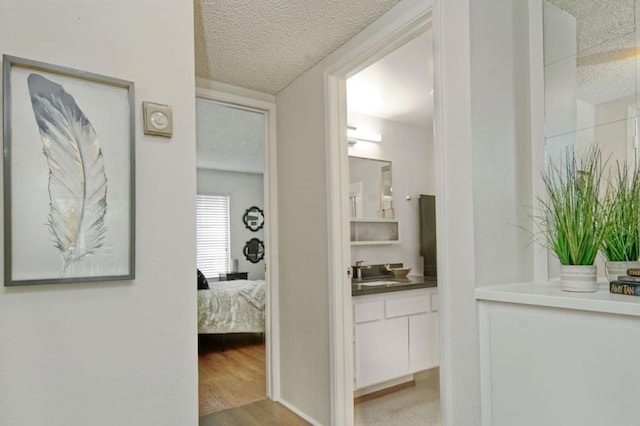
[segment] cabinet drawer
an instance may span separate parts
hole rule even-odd
[[[435,312],[439,311],[439,304],[438,293],[435,293],[431,295],[431,311]]]
[[[355,325],[355,342],[354,346],[355,376],[356,388],[361,388],[403,376],[409,374],[409,335],[407,318],[396,318],[388,320],[378,321]]]
[[[405,316],[429,311],[429,304],[430,300],[429,295],[414,296],[416,297],[391,299],[385,302],[385,313],[387,318],[391,318],[401,316]]]
[[[384,308],[383,301],[376,301],[370,302],[358,303],[354,304],[354,322],[359,323],[368,321],[379,320],[384,318]]]

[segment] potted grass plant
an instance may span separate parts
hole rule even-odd
[[[563,162],[550,164],[542,175],[546,196],[538,197],[539,209],[537,224],[545,239],[546,246],[552,250],[560,261],[561,287],[564,291],[592,292],[597,290],[597,272],[594,263],[604,237],[608,216],[608,206],[601,197],[601,187],[605,167],[600,150],[596,145],[592,145],[585,153],[577,158],[573,151],[568,151]]]
[[[626,163],[617,163],[617,172],[610,184],[610,190],[607,195],[606,201],[610,212],[600,249],[606,260],[606,275],[609,280],[615,280],[621,275],[625,275],[628,268],[640,268],[640,234],[639,230],[640,218],[640,174],[635,167],[632,172]]]

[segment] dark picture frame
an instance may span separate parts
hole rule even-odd
[[[135,89],[134,82],[8,55],[3,55],[4,249],[4,270],[5,286],[127,280],[135,279]]]
[[[246,259],[250,262],[254,264],[260,262],[264,258],[264,254],[265,248],[263,241],[257,238],[253,238],[246,242],[243,249],[243,253]]]
[[[256,206],[253,206],[246,210],[243,216],[243,222],[245,225],[245,227],[253,232],[256,232],[262,228],[263,228],[265,220],[263,210]]]

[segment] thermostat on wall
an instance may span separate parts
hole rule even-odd
[[[172,111],[171,106],[149,102],[143,102],[144,129],[144,133],[150,135],[154,135],[168,137],[172,137]]]

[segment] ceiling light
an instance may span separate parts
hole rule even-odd
[[[378,143],[382,141],[382,136],[381,134],[362,127],[358,128],[353,126],[349,126],[347,130],[347,137],[350,144],[354,143],[358,141],[378,142]]]

